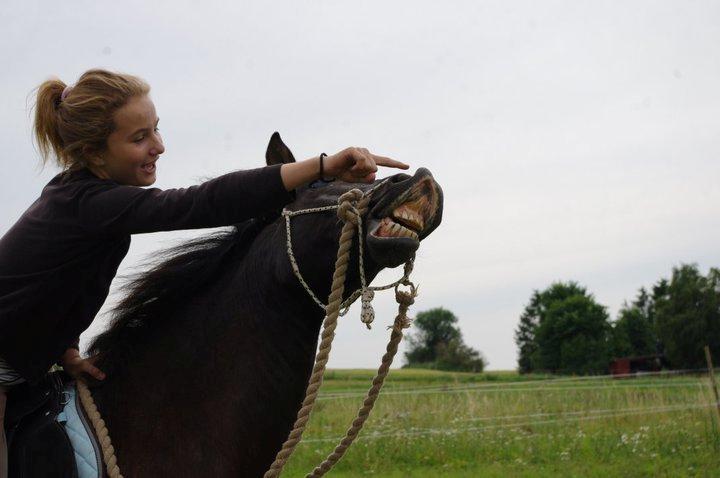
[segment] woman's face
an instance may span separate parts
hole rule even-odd
[[[106,151],[102,153],[101,157],[104,161],[104,165],[90,165],[89,168],[100,177],[112,179],[124,185],[147,186],[153,184],[156,179],[156,162],[165,149],[157,127],[159,119],[156,114],[154,104],[147,95],[133,97],[122,107],[117,110],[114,115],[115,129],[108,138]]]

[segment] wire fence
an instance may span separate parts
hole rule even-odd
[[[540,411],[531,413],[460,417],[449,419],[444,427],[424,428],[414,426],[388,431],[382,429],[375,431],[368,430],[360,436],[358,440],[371,440],[383,438],[409,438],[427,435],[453,435],[465,433],[478,433],[488,430],[512,428],[523,428],[598,420],[608,420],[663,413],[678,413],[717,407],[720,412],[720,402],[706,401],[711,394],[702,393],[711,386],[709,370],[705,368],[617,375],[562,377],[533,380],[501,382],[459,383],[448,385],[431,385],[389,389],[382,392],[381,397],[417,395],[423,397],[434,394],[483,393],[514,393],[561,392],[600,390],[615,392],[637,390],[682,388],[700,392],[695,403],[688,403],[689,395],[677,395],[681,402],[654,406],[628,407],[626,402],[625,407],[578,410]],[[321,394],[317,400],[336,401],[352,398],[364,397],[366,393],[357,390],[338,390]],[[307,437],[302,443],[334,442],[342,437]],[[711,410],[712,421],[717,422],[717,412]],[[406,413],[402,418],[406,424],[409,417]],[[618,378],[635,379],[631,380],[614,380]],[[673,378],[667,381],[657,379]]]
[[[596,381],[601,381],[605,380],[612,381],[616,379],[633,378],[635,379],[663,377],[674,377],[680,375],[703,375],[708,372],[708,368],[697,368],[647,372],[640,372],[624,374],[613,374],[561,377],[522,380],[516,381],[491,381],[469,384],[463,384],[460,386],[495,387],[506,387],[552,383]],[[453,387],[445,384],[440,385],[432,385],[420,386],[404,389],[403,390],[427,390],[438,389],[442,390]],[[328,392],[328,395],[357,394],[357,389],[345,389]]]
[[[397,389],[385,389],[380,396],[443,394],[470,392],[499,393],[518,392],[593,390],[603,389],[618,390],[636,388],[661,388],[698,387],[706,385],[705,380],[706,375],[699,376],[702,372],[707,373],[707,369],[690,369],[684,370],[661,372],[648,372],[641,374],[589,376],[508,382],[479,383],[448,385],[441,385],[401,388]],[[696,375],[695,379],[680,382],[658,383],[644,383],[640,381],[616,381],[612,378],[632,378],[640,379],[644,378],[675,377],[681,375]],[[317,400],[333,400],[363,397],[366,392],[357,390],[345,390],[321,393]],[[603,384],[583,384],[589,381],[608,381]],[[581,383],[573,386],[572,383]],[[552,386],[559,383],[561,386]]]
[[[384,438],[408,438],[426,435],[453,435],[463,433],[472,433],[495,429],[528,427],[553,424],[594,420],[620,418],[629,416],[644,415],[702,409],[719,406],[715,401],[708,403],[682,404],[657,407],[635,408],[607,410],[589,410],[582,412],[566,412],[553,419],[496,424],[492,425],[449,428],[411,428],[403,431],[385,432],[367,432],[359,436],[356,440],[370,440]],[[324,437],[322,438],[306,438],[300,443],[336,442],[343,437]],[[540,417],[546,414],[515,415],[514,418],[523,417]],[[503,417],[479,417],[474,420],[500,419]]]

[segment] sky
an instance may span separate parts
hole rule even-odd
[[[270,135],[277,130],[298,160],[357,146],[410,164],[410,172],[427,167],[445,192],[443,224],[421,244],[412,278],[421,288],[410,314],[442,306],[456,314],[466,343],[484,353],[490,370],[515,369],[517,353],[512,334],[533,291],[557,281],[575,280],[587,288],[615,320],[619,307],[682,263],[697,263],[703,273],[720,265],[720,94],[720,3],[709,1],[429,1],[124,2],[4,0],[0,5],[0,139],[4,176],[0,190],[0,236],[12,226],[59,169],[51,163],[41,170],[38,151],[32,141],[32,89],[53,75],[72,85],[85,70],[97,67],[139,75],[150,83],[166,149],[158,164],[156,184],[161,189],[185,187],[234,170],[261,167]],[[329,367],[377,367],[397,308],[390,292],[375,295],[376,326],[368,332],[359,320],[359,303],[339,323]],[[153,252],[217,229],[136,234],[107,300],[91,327],[81,337],[81,348],[105,326],[123,275],[142,270]],[[382,271],[373,285],[389,283],[401,275],[401,268]],[[398,172],[381,167],[378,179]]]

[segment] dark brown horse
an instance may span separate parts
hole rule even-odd
[[[163,253],[163,262],[125,285],[126,297],[113,311],[112,325],[92,342],[89,352],[101,354],[97,365],[107,373],[107,380],[90,384],[98,408],[108,427],[121,471],[126,477],[261,477],[287,436],[303,398],[312,365],[324,312],[302,287],[292,271],[287,254],[284,219],[279,212],[234,225],[232,229],[175,247]],[[384,267],[394,267],[408,260],[424,238],[441,223],[443,193],[428,170],[421,167],[414,176],[396,174],[374,191],[364,223],[365,267],[368,282]],[[320,300],[327,302],[342,223],[333,210],[292,218],[293,250],[305,280]],[[338,182],[316,182],[298,189],[291,210],[335,204],[341,194],[352,188],[368,189],[374,185]],[[295,161],[292,154],[275,132],[268,147],[267,164]],[[359,287],[357,248],[355,244],[347,273],[345,297]]]

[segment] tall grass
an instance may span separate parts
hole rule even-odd
[[[356,442],[330,476],[460,476],[720,476],[720,437],[714,400],[706,376],[648,377],[624,380],[538,376],[519,376],[513,373],[464,374],[402,369],[393,370],[371,416]],[[303,476],[330,452],[353,418],[374,372],[364,370],[334,370],[328,372],[323,390],[303,440],[286,470],[286,476]]]

